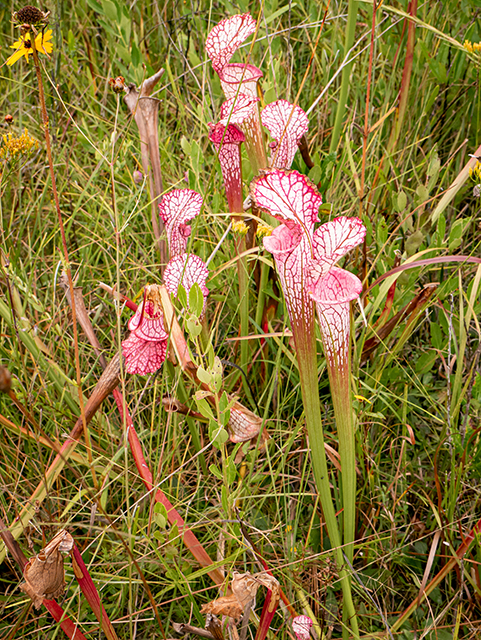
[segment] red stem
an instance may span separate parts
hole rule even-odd
[[[214,563],[205,550],[203,546],[172,504],[161,490],[157,489],[155,493],[154,499],[165,506],[169,523],[173,526],[177,525],[181,539],[202,567],[209,567]],[[128,438],[137,469],[146,487],[149,492],[153,490],[153,477],[143,454],[142,447],[131,418],[125,406],[125,420]],[[114,389],[113,393],[122,421],[124,418],[124,404],[122,395],[118,389]],[[224,583],[224,578],[221,572],[217,569],[212,569],[207,572],[215,584],[219,585]]]
[[[86,640],[86,638],[75,623],[66,615],[62,607],[54,600],[44,599],[43,604],[52,616],[60,625],[60,626],[67,636],[73,640]]]
[[[118,637],[100,600],[99,594],[84,562],[81,554],[75,543],[74,544],[71,553],[72,562],[75,576],[84,595],[101,626],[107,638],[111,640],[118,640]]]
[[[271,606],[272,595],[272,591],[268,589],[266,596],[260,618],[259,624],[255,638],[255,640],[263,640],[266,638],[269,627],[272,620],[278,607],[278,601],[274,603],[272,610],[273,611],[269,611],[269,607]]]

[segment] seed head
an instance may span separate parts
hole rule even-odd
[[[125,89],[125,81],[123,77],[121,76],[116,77],[118,78],[110,78],[109,80],[109,84],[112,89],[115,93],[122,93]]]
[[[25,28],[33,26],[44,26],[48,23],[48,19],[50,12],[44,12],[33,6],[28,5],[11,15],[15,24],[22,26]]]

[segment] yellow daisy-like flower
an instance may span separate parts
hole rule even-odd
[[[7,59],[6,64],[10,66],[19,60],[23,56],[25,56],[28,62],[34,46],[37,51],[47,55],[51,53],[53,49],[53,44],[49,41],[52,37],[52,30],[50,29],[43,33],[39,33],[33,43],[32,40],[33,36],[30,32],[23,35],[10,47],[17,50]]]

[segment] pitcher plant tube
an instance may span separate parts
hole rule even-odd
[[[228,206],[233,223],[239,222],[243,224],[242,216],[243,212],[242,167],[240,145],[246,140],[243,132],[234,124],[225,124],[222,120],[218,123],[209,125],[210,129],[209,138],[213,143],[217,152],[222,173]],[[247,258],[244,256],[237,259],[237,267],[239,286],[240,331],[241,337],[246,337],[249,332],[249,275],[247,267]],[[241,367],[245,372],[249,359],[249,343],[244,339],[241,343]],[[245,237],[236,233],[235,243],[237,255],[242,256],[246,249]],[[250,105],[252,99],[247,99]],[[231,112],[227,117],[231,117]]]
[[[330,489],[323,435],[318,387],[314,307],[311,292],[317,291],[316,286],[328,288],[340,270],[334,267],[335,263],[363,240],[366,230],[359,218],[338,218],[322,225],[316,231],[315,226],[319,221],[318,212],[323,199],[316,188],[307,177],[297,172],[280,169],[272,169],[266,171],[252,182],[251,195],[257,206],[282,222],[264,241],[264,247],[273,255],[283,291],[292,329],[299,369],[306,422],[311,450],[314,475],[322,506],[331,544],[335,553],[344,596],[344,621],[349,620],[354,637],[358,637],[358,627],[353,603],[348,569],[344,561],[339,530]],[[334,303],[332,295],[325,293],[324,302]],[[331,349],[338,349],[340,344],[332,342]],[[334,332],[335,339],[339,340],[341,333]],[[343,470],[348,461],[342,462]]]
[[[251,64],[245,63],[229,63],[231,58],[246,38],[256,32],[256,21],[248,14],[243,14],[224,19],[213,28],[208,35],[205,44],[206,52],[211,60],[213,68],[218,75],[227,100],[240,98],[242,96],[257,98],[257,83],[263,74],[258,68]],[[260,121],[259,106],[255,107],[241,126],[246,138],[246,149],[254,176],[262,169],[267,166],[267,158],[263,134]]]

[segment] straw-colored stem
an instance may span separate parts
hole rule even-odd
[[[56,182],[51,145],[49,129],[49,120],[46,105],[40,65],[37,51],[34,44],[32,48],[32,52],[38,85],[39,99],[41,111],[48,162],[54,200],[62,242],[62,246],[69,289],[72,300],[71,308],[72,312],[73,334],[76,374],[80,412],[82,419],[84,437],[86,444],[88,457],[91,468],[92,477],[95,487],[98,487],[95,471],[93,467],[92,453],[89,434],[85,417],[82,392],[78,342],[78,332],[76,318],[76,312],[74,296],[74,290],[67,245],[63,219],[60,207]],[[32,42],[36,41],[32,36]]]

